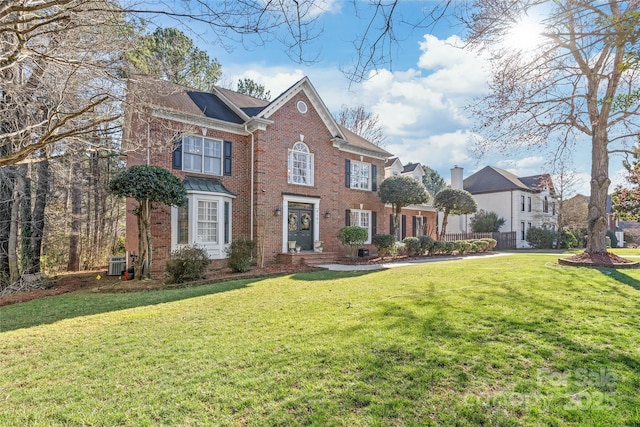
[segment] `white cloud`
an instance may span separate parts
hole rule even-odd
[[[541,156],[532,156],[519,159],[507,159],[499,160],[496,164],[497,167],[504,169],[513,174],[519,177],[523,177],[535,175],[542,173],[546,159]]]
[[[415,162],[419,162],[439,171],[442,176],[448,178],[448,170],[455,165],[472,167],[473,160],[468,149],[472,134],[467,131],[454,131],[456,132],[442,134],[419,138],[409,139],[405,138],[398,142],[388,145],[386,149],[399,157],[403,163]]]

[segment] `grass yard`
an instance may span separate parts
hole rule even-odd
[[[68,294],[0,308],[0,426],[278,426],[306,425],[369,426],[640,426],[640,270],[615,270],[562,267],[549,255],[529,254],[421,264],[372,272],[316,272],[256,280],[236,281],[187,289],[129,294]]]

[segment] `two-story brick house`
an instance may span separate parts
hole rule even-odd
[[[289,241],[309,253],[320,250],[318,241],[323,241],[323,251],[339,254],[344,251],[336,237],[338,230],[345,225],[358,225],[367,229],[370,236],[388,228],[388,219],[377,193],[377,186],[383,178],[385,161],[391,154],[338,125],[306,76],[270,102],[254,98],[221,88],[206,93],[170,83],[142,77],[130,81],[127,103],[123,149],[127,156],[127,165],[148,164],[165,167],[183,180],[188,194],[188,205],[183,208],[159,208],[153,214],[154,274],[163,271],[171,251],[183,245],[196,244],[205,247],[215,264],[222,265],[226,249],[233,239],[253,238],[266,263],[274,262],[279,254],[290,252]],[[127,216],[126,246],[129,251],[137,250],[137,225],[130,211]],[[128,212],[136,202],[128,200]]]

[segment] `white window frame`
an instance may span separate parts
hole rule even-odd
[[[350,188],[355,189],[367,191],[371,191],[372,183],[372,169],[371,164],[354,160],[350,160]],[[366,171],[366,177],[365,175],[364,171]]]
[[[182,139],[182,170],[184,171],[200,173],[209,175],[222,176],[223,172],[224,152],[223,141],[221,140],[193,135],[185,135]],[[199,159],[199,167],[191,166],[192,162],[187,161],[190,155]],[[192,149],[194,151],[189,151],[191,141],[198,142],[199,146]],[[206,167],[208,159],[213,159],[208,169]],[[212,147],[205,147],[208,142]]]
[[[295,143],[292,148],[288,150],[288,183],[296,185],[310,186],[314,186],[314,156],[311,152],[306,144],[300,141]],[[304,161],[304,168],[296,167],[296,162],[301,162]]]
[[[367,244],[371,243],[371,225],[372,211],[368,210],[354,209],[350,209],[350,226],[357,226],[366,229],[368,233],[368,239],[363,243]],[[363,219],[366,217],[365,225],[363,225]]]
[[[232,240],[232,222],[233,220],[232,201],[235,197],[225,193],[214,193],[198,191],[190,191],[187,193],[188,225],[188,234],[187,243],[178,243],[178,228],[179,208],[175,207],[171,207],[171,250],[178,249],[187,245],[192,245],[202,247],[206,249],[208,254],[211,259],[222,259],[226,258],[226,250],[229,246]],[[199,237],[198,229],[199,217],[198,206],[203,203],[215,203],[217,208],[215,235],[213,241],[202,241]],[[228,211],[229,217],[225,220],[225,203],[229,203],[229,207]],[[225,242],[225,231],[228,238]]]

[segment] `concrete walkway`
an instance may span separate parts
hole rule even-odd
[[[378,270],[405,266],[419,264],[435,262],[460,260],[464,260],[502,256],[510,254],[496,253],[473,256],[475,255],[461,256],[437,256],[431,257],[411,258],[406,260],[375,264],[320,264],[319,267],[335,271],[361,271]]]

